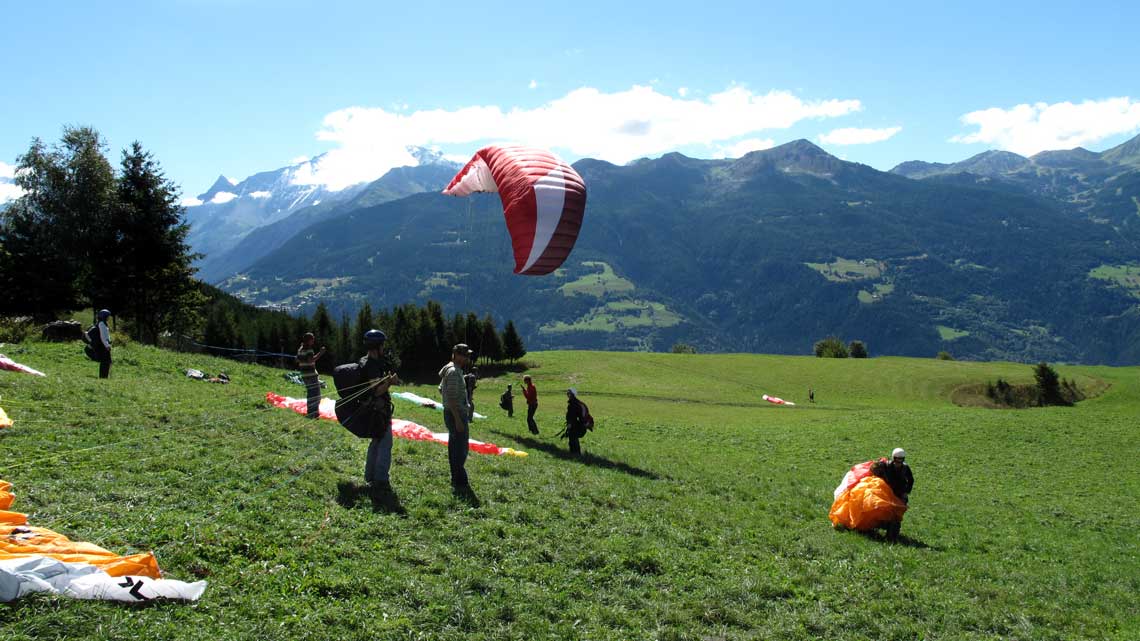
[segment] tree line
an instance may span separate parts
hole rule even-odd
[[[498,365],[516,362],[526,354],[525,346],[513,322],[508,320],[501,332],[489,314],[480,319],[475,313],[458,313],[448,318],[439,302],[431,301],[422,306],[410,303],[387,310],[374,311],[366,301],[352,318],[346,313],[336,320],[323,302],[319,304],[311,316],[292,316],[286,313],[255,308],[228,294],[210,287],[211,302],[205,320],[202,343],[222,356],[234,349],[250,350],[258,360],[290,367],[304,333],[313,332],[317,347],[327,347],[326,355],[317,362],[318,370],[327,373],[337,365],[359,359],[366,351],[363,342],[364,331],[380,328],[387,336],[386,351],[398,364],[401,377],[410,380],[433,380],[440,367],[449,360],[452,347],[458,343],[467,343],[475,353],[477,364]]]

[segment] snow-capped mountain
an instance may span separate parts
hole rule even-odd
[[[276,170],[257,173],[239,182],[221,175],[208,190],[183,203],[186,207],[186,221],[191,228],[188,240],[194,251],[208,255],[219,254],[231,248],[253,230],[287,217],[297,210],[323,202],[334,202],[348,199],[357,195],[364,183],[333,192],[320,185],[300,183],[298,177],[311,173],[312,165],[320,161],[319,157]]]
[[[200,276],[208,280],[227,276],[277,247],[307,225],[334,216],[340,205],[352,203],[358,207],[373,205],[420,192],[443,188],[459,165],[446,159],[437,151],[420,147],[409,147],[408,151],[417,164],[410,166],[393,168],[375,181],[360,183],[335,192],[317,184],[301,184],[310,180],[322,156],[277,170],[259,173],[238,182],[221,175],[209,189],[186,203],[186,221],[192,226],[188,240],[194,251],[206,255],[199,262]]]

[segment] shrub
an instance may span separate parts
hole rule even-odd
[[[1039,406],[1062,405],[1072,405],[1072,401],[1068,400],[1062,395],[1060,378],[1054,369],[1044,362],[1040,362],[1034,369],[1034,376],[1036,381],[1037,397]]]
[[[868,352],[863,342],[858,340],[854,340],[849,343],[848,350],[851,358],[868,358]]]
[[[29,317],[0,317],[0,343],[21,343],[27,338],[32,329],[33,323],[33,319]]]
[[[947,351],[940,351],[936,357],[937,360],[954,361],[954,357]]]
[[[675,354],[697,354],[697,349],[693,346],[686,343],[682,343],[678,342],[680,343],[675,343],[672,347],[671,352]]]
[[[814,344],[814,355],[821,358],[846,358],[849,356],[847,348],[841,340],[833,335],[819,341]]]

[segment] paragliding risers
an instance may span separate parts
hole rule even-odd
[[[865,532],[886,526],[891,523],[901,522],[908,506],[895,495],[886,481],[869,473],[874,461],[868,461],[852,467],[835,491],[835,499],[829,513],[829,518],[833,526]]]

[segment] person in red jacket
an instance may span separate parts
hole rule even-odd
[[[538,427],[534,419],[535,414],[538,406],[537,391],[535,387],[531,376],[527,375],[523,377],[524,387],[524,396],[527,402],[527,422],[530,433],[537,435],[539,432]]]

